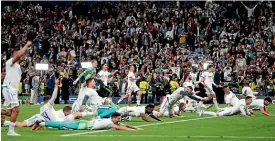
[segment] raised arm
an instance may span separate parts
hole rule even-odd
[[[57,96],[58,92],[59,81],[57,78],[55,81],[55,86],[51,99],[49,101],[50,104],[53,105],[54,105],[54,102]]]
[[[12,60],[12,64],[13,64],[19,60],[26,52],[28,49],[32,44],[32,42],[31,41],[27,41],[27,42],[24,47],[20,50],[16,52],[15,53]]]
[[[92,71],[93,73],[94,68],[89,68],[87,69],[78,76],[78,78],[73,82],[74,86],[79,80],[80,79],[83,77],[85,77],[85,78],[90,75],[91,75]]]

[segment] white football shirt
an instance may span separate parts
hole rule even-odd
[[[128,86],[131,86],[136,84],[136,80],[132,80],[129,78],[135,79],[135,74],[133,72],[129,72],[127,76],[128,78]]]
[[[253,100],[249,107],[249,108],[258,109],[262,107],[265,107],[264,103],[264,99],[256,99],[254,100]]]
[[[202,73],[202,78],[206,79],[204,81],[204,82],[207,86],[211,86],[212,87],[213,82],[214,84],[214,73],[211,73],[207,71],[206,71]]]
[[[13,57],[12,59],[11,57],[6,63],[6,73],[3,83],[3,85],[7,85],[11,91],[12,93],[16,94],[18,93],[18,89],[21,78],[21,76],[22,72],[19,64],[17,63],[12,64]]]
[[[103,81],[104,85],[107,86],[108,80],[109,77],[111,73],[107,71],[101,70],[98,74]]]
[[[251,88],[246,86],[244,88],[243,86],[242,93],[243,94],[247,96],[251,96],[254,100],[255,97]]]
[[[237,106],[235,105],[240,104],[240,102],[236,95],[232,92],[230,90],[230,94],[225,94],[225,103],[227,104],[231,104],[233,106]]]

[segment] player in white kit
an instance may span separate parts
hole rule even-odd
[[[109,65],[105,64],[104,63],[103,68],[100,72],[99,70],[98,77],[98,79],[104,84],[100,86],[102,87],[100,88],[101,92],[102,93],[109,92],[109,95],[110,95],[111,91],[110,93],[111,90],[108,90],[111,88],[108,88],[108,84],[107,86],[110,77],[116,73],[118,71],[116,71],[113,73],[108,72],[108,66]],[[111,97],[111,96],[107,96],[107,97]]]
[[[128,106],[131,106],[132,101],[132,97],[131,96],[132,92],[137,92],[137,106],[140,106],[140,102],[141,100],[142,94],[139,88],[136,83],[137,82],[135,81],[140,79],[140,77],[136,78],[135,74],[134,71],[135,73],[135,68],[134,66],[130,66],[128,75],[127,76],[128,81],[128,85],[127,89],[126,94],[121,97],[118,101],[117,103],[119,103],[124,99],[128,97]]]
[[[219,110],[218,104],[216,99],[216,95],[214,91],[213,92],[213,88],[212,85],[216,86],[216,84],[214,82],[214,75],[215,69],[213,65],[208,65],[207,70],[208,71],[203,72],[200,80],[201,84],[203,84],[206,91],[207,97],[208,95],[208,100],[214,99],[213,100],[213,102],[217,110]],[[198,111],[200,110],[201,106],[203,103],[203,101],[200,101],[198,105]]]
[[[49,97],[44,97],[43,100],[45,104],[40,108],[40,114],[44,119],[46,121],[57,121],[68,122],[72,122],[77,118],[88,116],[92,116],[95,115],[94,113],[90,112],[81,112],[83,113],[78,112],[68,115],[66,115],[62,116],[63,112],[61,111],[59,112],[54,109],[54,102],[57,96],[59,80],[57,78],[55,81],[55,86],[54,91],[51,98]],[[60,115],[61,112],[61,117]]]
[[[124,107],[120,108],[117,112],[121,114],[121,117],[133,116],[134,117],[140,117],[145,121],[149,122],[150,121],[147,116],[149,116],[156,120],[160,121],[162,121],[153,115],[154,105],[149,104],[149,105],[145,106],[147,107],[142,106],[136,107]]]
[[[188,86],[184,88],[182,87],[181,87],[176,90],[169,96],[163,101],[160,111],[160,114],[164,114],[168,109],[169,117],[172,117],[173,113],[173,109],[175,104],[185,96],[189,96],[193,95],[193,90],[191,86]]]
[[[133,126],[127,125],[123,125],[118,123],[121,121],[121,114],[116,112],[112,114],[111,118],[103,119],[95,119],[90,121],[84,120],[77,121],[73,123],[59,122],[42,122],[35,124],[35,126],[34,130],[37,130],[41,128],[42,127],[48,127],[57,128],[61,130],[107,130],[112,128],[118,130],[142,130],[139,128],[137,128]]]
[[[250,96],[247,96],[244,100],[240,100],[241,105],[240,108],[241,115],[248,116],[252,116],[252,115],[249,110],[249,107],[253,100],[254,99]]]
[[[183,99],[181,99],[181,100],[177,102],[174,106],[172,114],[173,117],[177,117],[180,116],[181,111],[185,111],[186,105]],[[164,116],[169,117],[169,112],[167,110],[163,113],[160,112],[161,107],[159,106],[164,106],[168,107],[168,103],[164,105],[160,105],[159,103],[155,103],[154,106],[154,108],[153,115],[159,118],[160,117]],[[162,107],[163,110],[166,107]],[[170,96],[169,94],[168,96]]]
[[[40,115],[42,114],[36,114],[31,117],[21,122],[16,122],[16,127],[29,127],[33,126],[36,122],[41,121],[45,121],[45,119]],[[71,114],[71,112],[72,108],[69,106],[65,106],[64,108],[57,111],[56,112],[58,117],[61,118],[65,118],[66,116]],[[6,124],[10,122],[9,121],[5,121],[4,125],[8,125]]]
[[[253,100],[249,107],[250,111],[251,115],[252,114],[254,113],[253,109],[258,109],[262,112],[261,113],[267,116],[272,116],[272,115],[266,108],[266,106],[270,105],[272,102],[271,98],[268,97],[264,99],[257,99]]]
[[[86,69],[85,71],[81,73],[77,79],[72,83],[75,85],[76,85],[81,78],[84,77],[86,81],[89,78],[95,78],[97,65],[97,61],[96,60],[92,60],[92,65],[91,67]],[[73,108],[72,111],[73,113],[78,112],[79,112],[83,103],[83,101],[85,97],[85,92],[84,92],[86,87],[84,82],[79,91],[77,100],[73,103],[72,108]]]
[[[254,99],[256,99],[255,95],[254,95],[252,90],[249,85],[249,81],[247,80],[243,80],[243,85],[244,85],[242,89],[242,95],[249,96],[253,98]]]
[[[2,88],[2,92],[5,99],[4,105],[6,108],[7,109],[6,116],[10,116],[10,121],[9,130],[7,134],[9,136],[20,136],[20,134],[17,134],[14,130],[15,124],[16,126],[17,117],[19,113],[20,109],[19,111],[18,91],[18,89],[20,82],[21,78],[21,74],[22,74],[19,62],[20,62],[20,58],[25,54],[28,49],[32,44],[32,42],[31,41],[27,41],[27,42],[23,48],[18,51],[14,51],[13,54],[13,58],[11,58],[5,62],[6,66],[5,67],[6,75],[3,82]]]

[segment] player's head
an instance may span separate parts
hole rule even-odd
[[[86,81],[86,86],[89,88],[97,86],[96,85],[96,83],[94,79],[92,78],[88,78]]]
[[[244,87],[245,86],[249,86],[249,81],[245,79],[244,79],[242,83]]]
[[[117,112],[116,112],[112,114],[111,119],[114,124],[118,124],[121,120],[121,114]]]
[[[98,64],[96,59],[94,59],[90,62],[92,62],[92,67],[96,68]]]
[[[192,92],[193,90],[194,89],[190,86],[186,86],[184,89],[185,92]]]
[[[247,96],[245,99],[246,105],[250,105],[252,102],[252,97],[251,96]]]
[[[230,94],[230,90],[229,85],[228,87],[227,85],[223,87],[223,89],[225,93],[226,94]]]
[[[207,70],[211,72],[215,72],[215,68],[213,64],[212,66],[211,64],[207,66]]]
[[[135,71],[135,67],[132,65],[130,65],[129,70],[129,71],[134,72]]]
[[[152,114],[152,113],[154,110],[154,105],[150,104],[146,106],[145,109],[145,113],[148,114]]]
[[[66,106],[63,108],[63,112],[65,116],[72,114],[71,113],[72,107],[70,106]]]
[[[51,98],[52,97],[47,95],[43,97],[43,102],[46,104]]]
[[[179,111],[184,111],[186,107],[186,104],[181,102],[179,105]]]
[[[154,103],[154,110],[157,111],[160,109],[160,103],[158,102],[156,103]]]
[[[270,105],[271,102],[272,104],[272,101],[270,97],[266,97],[264,100],[264,105],[266,106]]]
[[[108,65],[106,64],[103,65],[103,70],[106,70],[104,71],[108,70]]]

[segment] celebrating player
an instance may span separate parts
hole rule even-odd
[[[125,125],[119,125],[119,123],[121,120],[121,114],[116,112],[114,114],[113,112],[111,119],[95,119],[91,121],[83,120],[78,121],[73,123],[59,122],[44,122],[38,123],[36,124],[34,129],[32,130],[37,130],[41,128],[39,127],[48,127],[57,128],[61,130],[71,129],[76,130],[99,130],[108,129],[112,128],[118,130],[138,130],[140,129],[133,126]]]
[[[214,82],[214,75],[215,69],[213,65],[208,65],[207,70],[208,71],[203,72],[200,80],[201,84],[203,84],[206,91],[206,93],[208,96],[208,100],[213,99],[213,102],[217,110],[219,110],[218,104],[216,99],[216,95],[214,91],[213,90],[212,85],[216,86],[216,84]],[[200,101],[198,105],[198,110],[200,110],[201,106],[203,103],[203,101]]]
[[[132,101],[132,97],[131,96],[132,92],[137,92],[137,106],[140,106],[140,103],[142,94],[139,88],[136,84],[136,80],[139,80],[140,78],[141,77],[136,78],[134,72],[135,72],[135,68],[134,66],[130,66],[129,72],[127,76],[128,80],[128,87],[125,95],[120,98],[117,103],[120,103],[123,99],[128,97],[128,106],[131,106]]]
[[[6,61],[6,75],[4,79],[2,87],[3,87],[2,91],[5,99],[4,106],[8,107],[7,108],[6,116],[10,116],[10,121],[9,130],[7,134],[9,136],[20,136],[20,134],[17,134],[14,130],[15,124],[16,126],[17,117],[19,114],[19,110],[18,91],[18,87],[20,83],[21,79],[21,75],[22,73],[19,62],[21,57],[25,54],[28,49],[32,44],[32,42],[31,41],[27,41],[27,42],[23,48],[18,51],[14,51],[13,53],[13,57]]]
[[[154,119],[160,121],[162,121],[153,115],[154,105],[149,104],[149,105],[145,106],[147,107],[142,106],[138,107],[124,107],[120,108],[117,112],[121,114],[122,117],[129,117],[127,116],[141,117],[144,121],[148,122],[150,121],[147,116],[148,115]]]
[[[252,114],[254,113],[253,109],[258,109],[262,112],[261,113],[267,116],[272,116],[272,115],[266,108],[266,106],[270,105],[272,102],[271,98],[268,97],[264,99],[257,99],[253,100],[249,107],[250,111],[251,115]]]

